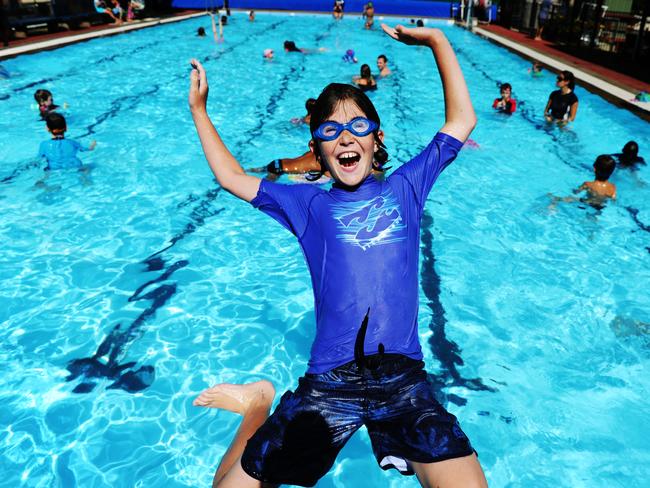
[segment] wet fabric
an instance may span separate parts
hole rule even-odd
[[[309,363],[308,373],[323,373],[354,359],[354,345],[360,325],[370,308],[370,317],[364,345],[365,354],[376,354],[382,344],[386,353],[398,353],[417,360],[423,359],[417,331],[419,243],[420,221],[427,196],[440,173],[455,159],[463,143],[448,135],[439,132],[420,154],[399,168],[382,183],[371,175],[356,189],[351,190],[336,184],[328,191],[313,185],[285,185],[263,180],[258,193],[252,204],[278,221],[298,238],[310,271],[314,293],[317,329]]]
[[[567,94],[562,94],[561,90],[556,90],[551,93],[550,98],[551,102],[550,109],[551,114],[554,119],[562,120],[567,117],[571,106],[579,100],[573,91]]]
[[[467,437],[460,428],[455,416],[449,413],[436,401],[432,385],[428,382],[423,363],[400,355],[383,356],[375,367],[361,369],[353,362],[322,374],[307,374],[299,380],[299,385],[295,392],[286,392],[274,412],[248,442],[241,460],[244,471],[254,478],[267,483],[312,486],[329,471],[339,452],[351,436],[364,424],[368,430],[374,454],[379,465],[385,470],[394,468],[406,475],[414,474],[410,461],[427,463],[471,455],[474,451]],[[376,357],[367,357],[368,364],[373,364]]]
[[[83,164],[77,157],[77,152],[90,150],[89,148],[74,140],[70,139],[51,139],[40,144],[38,157],[47,161],[46,170],[53,170],[75,168],[80,168]]]

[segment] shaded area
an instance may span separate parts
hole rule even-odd
[[[457,386],[476,391],[487,391],[494,392],[498,390],[484,384],[481,378],[464,378],[458,370],[458,366],[464,366],[460,346],[447,338],[445,328],[447,324],[444,308],[440,300],[440,278],[435,269],[435,257],[433,251],[433,237],[431,230],[433,223],[433,217],[425,210],[422,217],[421,232],[423,262],[420,277],[423,291],[428,300],[427,305],[432,310],[432,320],[429,327],[433,333],[428,342],[434,356],[440,363],[440,371],[437,375],[429,374],[429,380],[434,387],[439,401],[444,404],[448,401],[460,406],[466,405],[467,400],[457,395],[443,392],[444,387]]]

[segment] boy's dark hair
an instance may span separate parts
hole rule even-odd
[[[499,87],[501,91],[506,89],[510,89],[508,90],[512,91],[512,86],[508,83],[505,83],[501,84],[500,87]]]
[[[340,103],[349,100],[355,104],[369,120],[376,122],[378,127],[373,133],[378,149],[374,154],[373,169],[382,172],[390,168],[384,166],[388,159],[388,154],[385,150],[385,146],[378,136],[378,131],[380,127],[380,118],[374,106],[365,93],[358,88],[352,85],[336,83],[330,83],[319,96],[313,109],[310,122],[310,132],[313,134],[322,123],[326,121],[335,110]],[[314,139],[314,153],[321,167],[321,171],[311,172],[307,179],[312,181],[316,180],[322,176],[326,170],[323,166],[318,142]]]
[[[222,25],[226,25],[228,21],[228,17],[226,15],[222,15],[221,17],[221,21]]]
[[[387,57],[383,54],[380,54],[378,57],[378,59],[383,59],[384,63],[387,63],[388,61]]]
[[[360,68],[360,74],[362,78],[369,79],[371,76],[371,72],[370,68],[368,64],[363,64]]]
[[[628,141],[624,146],[622,150],[622,153],[627,156],[631,156],[635,157],[638,156],[638,149],[639,151],[638,144],[634,141]]]
[[[198,36],[202,37],[206,35],[206,33],[204,27],[199,27],[197,31],[197,36]]]
[[[569,85],[569,88],[573,91],[575,87],[575,78],[573,73],[565,70],[561,72],[562,75],[565,81],[567,81]]]
[[[423,19],[418,19],[416,23],[416,26],[419,27],[423,27],[424,25],[424,24],[422,20]]]
[[[596,159],[593,166],[595,170],[596,180],[601,181],[607,181],[613,172],[615,168],[615,162],[613,158],[609,155],[599,155]]]
[[[308,98],[305,104],[305,108],[308,114],[312,115],[311,114],[315,106],[317,101],[313,98]]]
[[[285,50],[289,51],[290,52],[300,52],[300,50],[296,45],[294,41],[285,40],[283,44]]]
[[[47,127],[54,135],[62,135],[66,131],[67,127],[66,121],[64,117],[60,113],[53,112],[48,114],[45,119]]]
[[[37,103],[40,105],[46,102],[48,98],[52,96],[52,94],[49,90],[43,89],[39,89],[34,93],[34,97]]]

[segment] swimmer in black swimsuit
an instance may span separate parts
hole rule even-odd
[[[644,158],[639,156],[638,155],[639,148],[637,143],[634,141],[628,141],[622,149],[622,153],[613,154],[612,156],[618,160],[618,166],[621,168],[626,168],[634,170],[638,170],[637,166],[641,164],[646,164]]]
[[[549,122],[557,122],[563,125],[575,119],[578,107],[578,99],[573,91],[575,87],[575,79],[573,74],[569,71],[562,71],[557,77],[556,85],[560,88],[551,93],[544,111],[545,118]]]
[[[352,80],[361,90],[365,91],[376,90],[377,85],[376,81],[372,75],[369,65],[363,64],[360,69],[360,76],[354,76]]]

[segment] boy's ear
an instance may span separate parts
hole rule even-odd
[[[382,143],[383,143],[384,139],[384,132],[382,130],[378,130],[377,132],[377,136]]]
[[[311,139],[308,144],[309,145],[309,149],[316,157],[318,160],[318,154],[316,146],[317,143],[313,140],[315,139]]]

